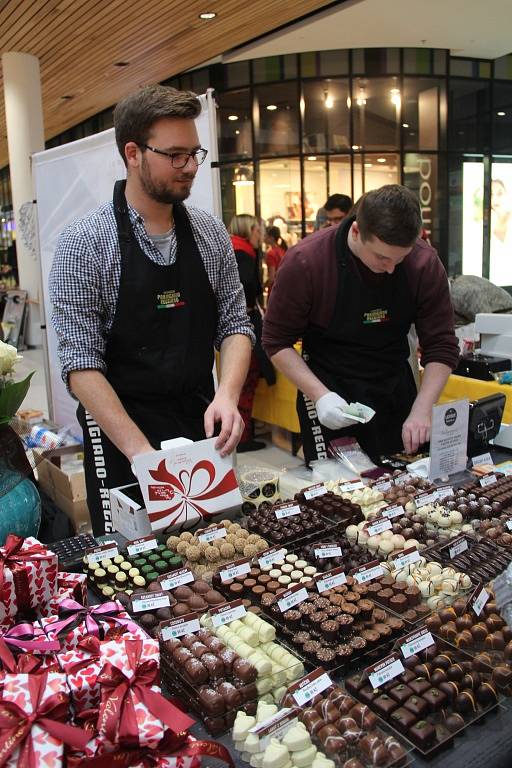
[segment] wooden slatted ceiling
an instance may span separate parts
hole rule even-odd
[[[0,0],[0,52],[19,51],[35,55],[40,59],[45,132],[48,139],[116,103],[121,97],[145,84],[162,81],[307,14],[333,4],[324,0],[294,0],[289,2],[274,0],[137,0]],[[4,103],[0,97],[0,168],[8,163]],[[200,21],[199,13],[214,10],[218,15],[213,21]],[[121,68],[114,66],[119,61],[129,62],[129,66]],[[3,94],[3,79],[0,66],[0,89]],[[73,96],[64,101],[62,96]]]

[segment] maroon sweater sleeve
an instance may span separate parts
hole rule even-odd
[[[418,239],[413,250],[404,262],[407,277],[415,305],[415,325],[422,353],[421,362],[423,366],[431,362],[437,362],[445,364],[453,370],[457,364],[459,356],[459,345],[454,332],[454,316],[447,275],[435,249]]]
[[[307,237],[295,246],[288,250],[277,272],[264,320],[262,342],[264,349],[270,357],[283,349],[291,347],[301,337],[309,325],[327,327],[334,310],[337,285],[337,272],[334,240],[337,228],[329,227]]]

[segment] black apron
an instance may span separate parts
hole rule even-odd
[[[151,261],[139,245],[132,228],[125,196],[125,181],[117,181],[114,188],[114,207],[121,253],[120,283],[115,315],[105,351],[106,376],[129,415],[157,450],[162,440],[183,436],[193,440],[205,439],[203,415],[214,395],[213,377],[214,341],[218,318],[216,299],[195,240],[188,215],[183,204],[174,204],[173,211],[178,257],[173,265],[161,265]],[[76,413],[84,431],[84,462],[88,503],[95,535],[112,530],[108,490],[135,481],[128,460],[111,442],[80,405]]]
[[[409,363],[408,331],[414,319],[414,300],[408,285],[403,264],[399,264],[391,275],[386,274],[375,284],[366,284],[348,247],[347,236],[354,218],[352,217],[338,228],[335,244],[338,275],[337,295],[334,312],[329,326],[325,329],[317,327],[309,327],[303,338],[303,356],[309,367],[329,390],[336,392],[349,403],[357,401],[373,408],[377,413],[368,424],[353,426],[333,432],[319,423],[314,404],[300,392],[296,400],[306,462],[316,459],[326,458],[329,442],[338,437],[353,436],[375,462],[381,455],[402,449],[401,430],[417,394],[416,387]]]

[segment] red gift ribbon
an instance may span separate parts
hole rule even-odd
[[[47,674],[27,676],[27,687],[33,713],[28,714],[12,701],[0,700],[0,765],[4,765],[19,747],[19,755],[17,761],[17,768],[37,768],[39,760],[32,739],[31,732],[32,726],[36,724],[51,736],[78,750],[84,750],[89,737],[82,729],[66,724],[69,711],[69,697],[63,693],[54,694],[42,701],[47,683]]]
[[[61,602],[59,610],[59,616],[61,620],[45,626],[46,630],[56,634],[59,639],[84,623],[88,633],[100,639],[103,630],[101,620],[124,626],[135,631],[139,631],[138,626],[130,619],[126,619],[119,615],[125,611],[119,603],[112,601],[98,605],[86,607],[71,599],[66,599]]]
[[[42,657],[38,657],[30,654],[23,654],[15,657],[8,646],[2,638],[0,638],[0,666],[4,672],[13,673],[32,673],[41,668],[42,662]]]
[[[199,461],[190,471],[182,470],[176,476],[167,470],[163,459],[156,470],[148,470],[153,479],[164,484],[157,486],[148,486],[149,500],[163,500],[162,496],[171,499],[177,491],[180,495],[180,499],[177,504],[159,512],[153,512],[149,515],[152,523],[177,512],[168,525],[174,524],[180,517],[184,511],[187,520],[189,506],[205,520],[210,520],[213,516],[197,503],[229,492],[238,488],[237,480],[233,469],[229,470],[216,486],[212,487],[216,472],[214,464],[208,460]],[[192,494],[191,491],[194,475],[204,469],[208,475],[208,479],[204,488],[200,491]]]
[[[88,654],[88,657],[75,662],[69,665],[65,671],[66,675],[75,675],[83,669],[88,667],[95,658],[99,658],[100,654],[100,639],[92,635],[88,635],[79,642],[75,650],[84,652]]]
[[[60,650],[60,645],[58,641],[50,641],[45,637],[35,640],[35,632],[34,625],[30,623],[25,623],[14,626],[2,635],[3,641],[15,649],[29,651],[33,650],[45,652],[51,652]]]
[[[230,768],[234,768],[234,763],[227,748],[220,743],[207,740],[192,740],[187,735],[179,738],[181,745],[186,738],[187,744],[177,750],[170,744],[166,743],[165,747],[160,747],[156,750],[145,749],[125,750],[118,752],[105,754],[97,757],[84,760],[81,764],[84,768],[110,768],[114,763],[117,768],[130,768],[130,766],[141,764],[148,768],[158,768],[161,759],[169,757],[196,756],[206,756],[215,758],[227,764]]]
[[[98,721],[98,730],[105,734],[110,743],[118,743],[124,746],[139,747],[138,728],[134,705],[136,700],[141,701],[152,714],[175,734],[188,730],[195,722],[167,700],[160,694],[150,690],[150,686],[158,682],[158,665],[154,659],[141,662],[143,647],[143,641],[139,639],[125,639],[124,644],[130,668],[134,673],[132,677],[126,676],[122,671],[109,662],[104,665],[97,679],[101,687],[101,700]]]
[[[29,607],[29,584],[28,577],[24,564],[35,559],[44,560],[53,560],[56,556],[40,543],[30,546],[22,551],[25,539],[14,534],[9,534],[6,539],[4,546],[0,552],[0,595],[4,587],[5,577],[5,570],[8,566],[12,573],[18,606],[18,610]]]

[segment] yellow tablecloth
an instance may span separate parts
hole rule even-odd
[[[441,395],[440,400],[441,403],[466,398],[473,400],[485,397],[493,394],[500,393],[506,395],[506,399],[505,410],[503,416],[503,422],[508,424],[512,423],[512,385],[500,385],[493,381],[483,381],[455,375],[451,375]]]

